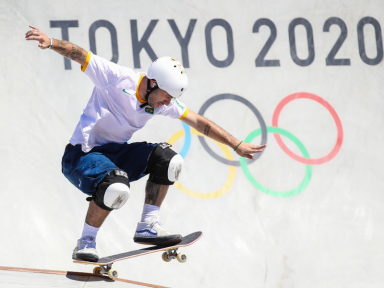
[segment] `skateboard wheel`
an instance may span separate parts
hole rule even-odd
[[[177,260],[181,263],[183,263],[187,261],[187,255],[183,253],[181,253],[177,255]]]
[[[166,262],[170,262],[172,259],[168,257],[167,252],[164,252],[162,255],[162,259]]]
[[[110,269],[108,272],[108,274],[109,278],[113,280],[117,278],[118,276],[118,271],[115,269]]]
[[[102,268],[100,267],[95,267],[93,270],[93,274],[100,275],[102,275]]]

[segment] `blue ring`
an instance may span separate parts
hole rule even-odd
[[[185,137],[184,142],[182,149],[179,153],[183,158],[185,158],[189,151],[191,144],[191,133],[190,126],[182,122],[183,128],[185,133]]]

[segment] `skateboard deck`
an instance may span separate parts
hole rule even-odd
[[[182,263],[186,262],[187,258],[186,254],[182,253],[177,253],[178,248],[185,247],[191,245],[196,242],[202,237],[203,233],[201,232],[194,232],[182,238],[182,241],[176,245],[168,246],[152,246],[145,248],[100,258],[97,262],[92,262],[80,260],[73,260],[74,264],[75,263],[100,266],[94,269],[94,274],[103,275],[108,275],[112,279],[118,278],[118,274],[117,270],[111,268],[113,263],[119,261],[131,258],[162,251],[165,251],[162,256],[162,259],[167,262],[171,261],[172,259],[176,259]]]

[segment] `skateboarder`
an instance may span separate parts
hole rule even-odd
[[[171,245],[180,243],[182,235],[169,233],[159,219],[159,210],[169,188],[179,177],[183,163],[182,157],[171,149],[169,144],[165,143],[152,144],[147,142],[127,143],[134,133],[145,126],[146,122],[156,115],[169,116],[174,119],[179,119],[209,137],[234,149],[239,156],[253,159],[252,154],[262,152],[265,147],[242,142],[208,119],[190,110],[177,99],[187,90],[188,80],[184,68],[179,61],[170,57],[162,57],[154,61],[144,74],[106,60],[70,42],[50,38],[43,31],[29,25],[30,29],[25,36],[26,40],[39,41],[38,47],[42,49],[50,49],[80,64],[82,70],[91,80],[95,86],[90,99],[81,116],[62,158],[62,172],[70,182],[88,196],[89,206],[84,225],[83,232],[72,255],[73,259],[95,261],[99,259],[96,249],[96,235],[103,222],[112,210],[121,208],[127,202],[130,192],[130,183],[149,174],[145,190],[145,202],[140,222],[138,223],[134,238],[135,243],[162,245]]]

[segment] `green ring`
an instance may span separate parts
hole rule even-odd
[[[299,186],[289,191],[280,192],[269,189],[263,186],[258,182],[254,178],[251,174],[248,168],[247,163],[245,158],[241,157],[240,159],[240,163],[244,173],[247,178],[256,188],[265,193],[272,196],[277,197],[291,197],[297,195],[303,191],[308,185],[310,181],[312,174],[312,165],[306,165],[306,172],[303,180]],[[289,132],[281,128],[275,127],[267,127],[267,132],[272,133],[276,133],[286,137],[290,139],[293,143],[297,145],[301,152],[304,157],[310,159],[308,152],[304,146],[299,139]],[[259,128],[250,133],[245,139],[244,142],[250,143],[253,139],[260,135],[261,135],[261,129]]]

